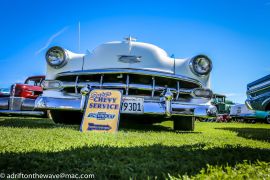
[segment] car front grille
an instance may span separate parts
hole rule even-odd
[[[115,89],[122,90],[123,94],[126,95],[142,96],[147,97],[151,99],[158,99],[161,93],[165,87],[169,88],[174,94],[174,99],[183,101],[186,99],[190,99],[193,89],[201,87],[201,86],[198,82],[192,81],[185,79],[167,76],[162,76],[147,74],[140,74],[124,72],[120,73],[116,72],[109,72],[104,73],[81,73],[79,74],[77,73],[65,75],[64,74],[55,78],[63,83],[63,91],[66,93],[73,93],[78,94],[80,93],[80,89],[88,84],[93,88],[108,89]]]
[[[252,86],[248,86],[247,94],[251,96],[252,97],[260,96],[261,95],[266,93],[270,91],[270,82],[269,80],[267,81],[256,84]]]

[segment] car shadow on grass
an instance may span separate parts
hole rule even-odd
[[[198,134],[202,132],[186,131],[174,131],[172,127],[170,126],[166,126],[159,124],[164,121],[168,121],[171,119],[165,119],[161,117],[141,116],[125,116],[121,115],[121,118],[119,124],[119,130],[137,131],[144,132],[150,131],[157,132],[171,132],[185,134],[187,133]]]
[[[35,128],[33,129],[40,128],[46,129],[51,128],[64,128],[79,129],[79,126],[77,125],[71,125],[55,124],[52,120],[43,118],[21,117],[17,117],[11,116],[13,117],[1,117],[0,120],[0,126],[4,127],[23,128]]]
[[[216,128],[216,129],[232,131],[237,133],[237,136],[243,137],[247,139],[251,139],[256,140],[270,142],[270,129],[264,128],[235,128],[230,127],[226,128]]]
[[[155,132],[172,132],[180,134],[188,134],[186,133],[193,134],[199,134],[202,132],[186,131],[176,131],[171,127],[163,126],[157,123],[151,124],[140,123],[126,122],[122,123],[120,122],[119,126],[119,130],[130,131],[135,131],[146,132],[150,131]]]
[[[173,131],[172,128],[159,125],[160,124],[154,124],[138,122],[130,121],[120,121],[119,124],[119,130],[130,131],[160,131],[158,132],[165,131],[169,132]]]
[[[59,124],[55,124],[52,120],[43,118],[21,117],[16,117],[12,116],[14,117],[1,117],[0,120],[0,126],[4,127],[23,128],[35,128],[33,129],[41,128],[45,129],[54,128],[68,128],[76,130],[80,131],[79,130],[79,126],[81,125],[71,125]],[[119,126],[119,130],[128,131],[134,131],[145,132],[149,131],[160,132],[165,132],[186,133],[199,133],[201,132],[181,131],[174,131],[171,127],[167,127],[157,124],[152,124],[140,122],[132,121],[127,120],[123,121],[120,120]]]
[[[173,176],[184,175],[197,175],[202,169],[207,167],[207,164],[211,165],[226,166],[233,166],[244,161],[250,163],[254,163],[258,161],[270,162],[270,149],[251,148],[238,146],[232,146],[228,145],[221,148],[217,147],[213,147],[209,149],[205,149],[205,144],[200,144],[180,146],[166,146],[159,144],[155,144],[150,146],[123,147],[98,146],[75,148],[58,152],[36,152],[14,153],[7,152],[5,153],[0,153],[0,172],[9,173],[22,173],[26,174],[37,173],[49,174],[54,173],[60,173],[95,174],[96,179],[127,179],[131,177],[139,179],[144,179],[149,176],[151,178],[158,177],[164,179],[169,174]]]

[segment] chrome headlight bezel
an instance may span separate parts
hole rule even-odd
[[[58,46],[54,46],[47,50],[45,57],[46,59],[47,64],[52,67],[56,69],[58,69],[66,65],[67,63],[67,61],[68,57],[66,52],[65,49],[62,48]],[[56,62],[53,62],[54,61]]]
[[[209,74],[211,72],[212,68],[212,62],[207,56],[203,55],[198,55],[194,57],[190,60],[190,68],[193,73],[199,76],[205,76]],[[205,61],[207,65],[207,67],[202,67],[202,64],[199,63],[202,63],[198,61]],[[206,68],[208,69],[199,70],[199,68]]]
[[[62,90],[63,88],[63,83],[61,81],[57,80],[43,80],[41,84],[41,87],[45,90]]]

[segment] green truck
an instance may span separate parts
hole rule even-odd
[[[224,114],[228,114],[230,113],[230,109],[231,105],[235,104],[234,103],[228,100],[226,100],[226,96],[221,94],[213,94],[212,101],[211,100],[212,105],[216,106],[217,110],[219,115]]]

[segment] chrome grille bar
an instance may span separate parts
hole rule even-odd
[[[58,77],[62,77],[70,75],[81,75],[106,74],[104,75],[109,74],[138,74],[143,75],[160,77],[174,79],[180,79],[184,81],[197,84],[200,87],[202,87],[202,85],[198,80],[179,75],[164,72],[152,71],[148,70],[130,69],[93,69],[95,70],[90,70],[67,72],[60,73],[56,76]]]
[[[77,90],[79,76],[76,76],[75,85],[74,84],[75,92],[77,95],[78,93],[78,88]]]
[[[132,89],[145,90],[151,91],[153,96],[155,91],[161,91],[166,87],[160,86],[156,86],[155,84],[153,89],[153,85],[134,84],[130,83],[128,85],[128,89]],[[105,88],[120,88],[127,89],[127,84],[125,83],[102,83],[102,87]],[[189,94],[195,89],[191,89],[179,88],[180,89],[173,88],[169,88],[172,92],[182,94]],[[78,82],[77,85],[77,89],[78,87],[80,88],[84,87],[88,84],[90,83],[92,87],[100,87],[100,82]],[[76,85],[75,84],[74,82],[67,82],[63,81],[62,84],[63,88],[72,88]]]
[[[128,95],[129,87],[129,75],[127,73],[126,84],[126,95]]]
[[[102,74],[100,77],[100,83],[99,86],[101,90],[103,86],[103,79],[104,75]]]
[[[177,83],[177,93],[176,100],[178,100],[180,92],[180,84],[178,80]]]
[[[174,95],[176,101],[188,99],[192,96],[192,91],[196,88],[201,87],[198,83],[190,81],[181,77],[176,77],[174,74],[172,77],[166,76],[162,74],[156,74],[148,75],[146,72],[146,75],[142,74],[130,73],[129,71],[124,73],[111,73],[104,71],[102,73],[98,73],[94,74],[94,72],[87,74],[74,74],[73,77],[67,76],[66,78],[63,74],[55,79],[62,81],[63,91],[69,93],[73,93],[78,95],[80,88],[84,87],[89,84],[94,88],[115,89],[120,89],[125,91],[124,95],[133,95],[146,96],[152,99],[159,98],[159,95],[155,92],[162,92],[167,86]],[[74,79],[70,82],[70,78]]]
[[[151,97],[154,97],[155,89],[155,77],[152,77],[152,90]]]

